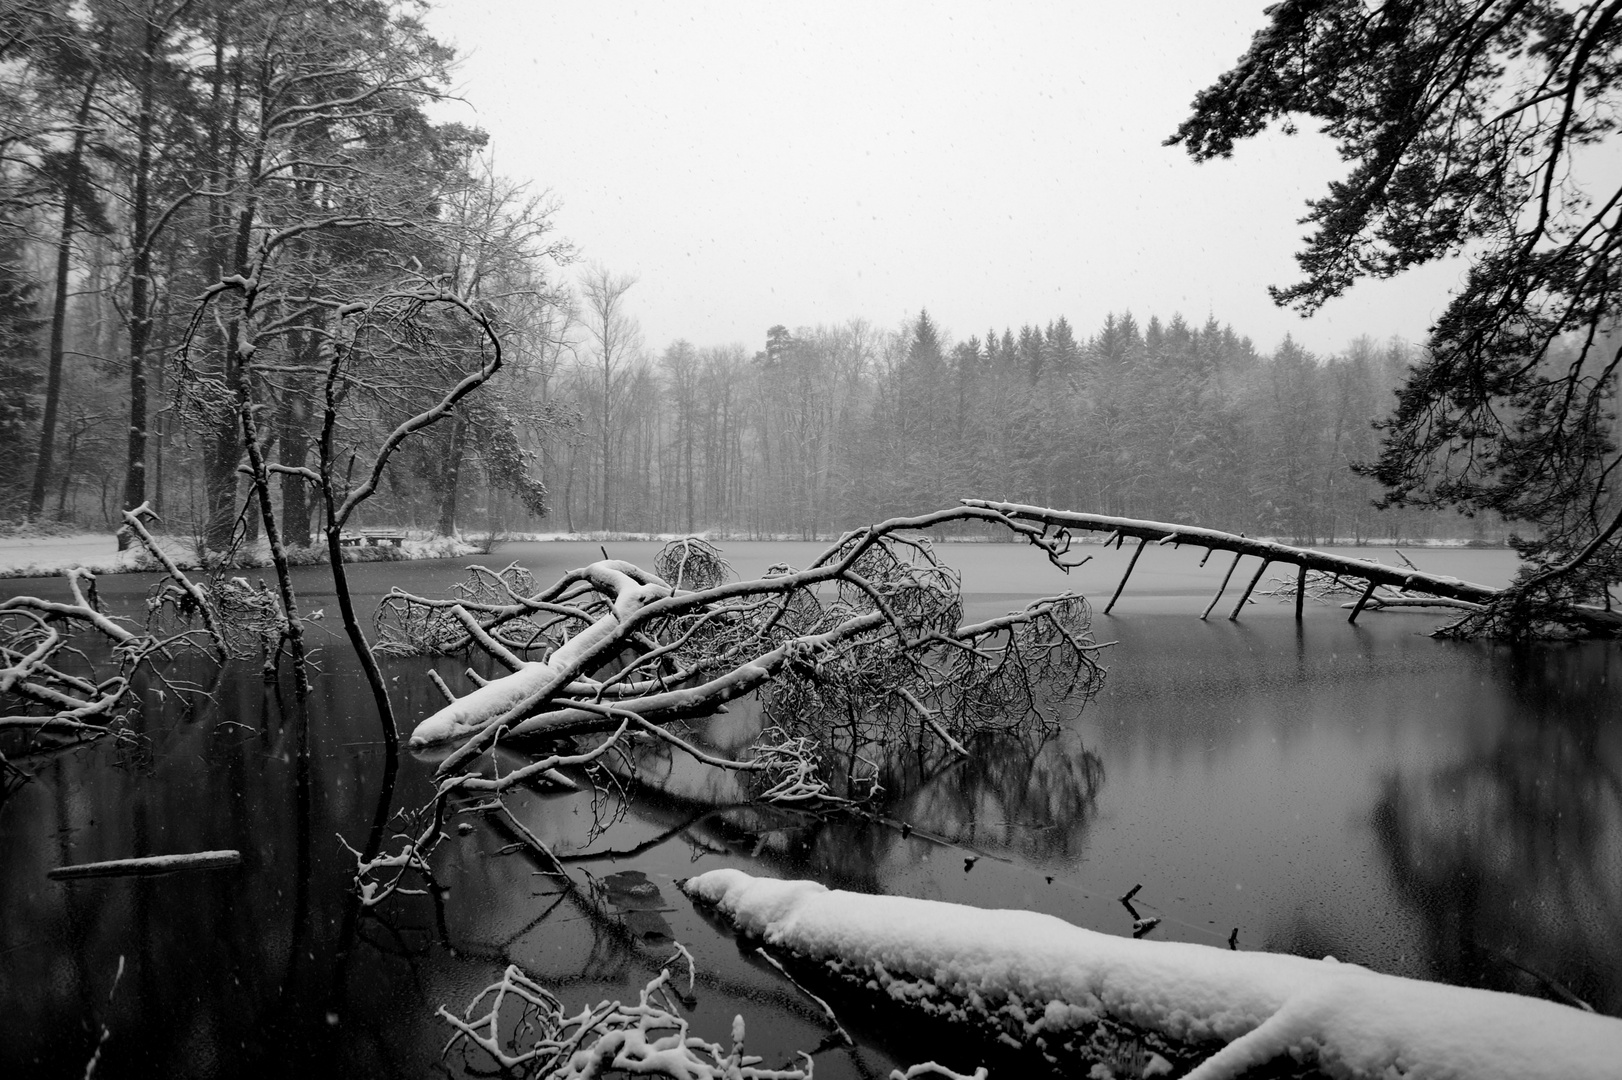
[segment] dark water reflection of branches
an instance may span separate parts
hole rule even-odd
[[[1622,720],[1616,705],[1622,666],[1615,649],[1599,645],[1503,650],[1492,670],[1516,709],[1482,735],[1460,758],[1417,779],[1395,771],[1386,778],[1373,820],[1396,887],[1423,918],[1439,978],[1561,998],[1557,983],[1603,1012],[1622,1016],[1622,989],[1612,969],[1622,935]]]
[[[1047,733],[985,733],[971,741],[967,757],[950,755],[931,737],[866,747],[868,767],[876,769],[878,795],[848,811],[816,814],[747,805],[748,789],[738,775],[700,766],[660,745],[649,746],[635,759],[640,789],[630,805],[637,816],[678,814],[687,808],[730,807],[697,822],[689,832],[709,836],[718,848],[742,852],[781,871],[860,891],[883,891],[882,870],[897,847],[911,838],[1039,861],[1076,856],[1083,846],[1105,778],[1104,762],[1071,729]]]
[[[986,850],[1005,851],[1036,859],[1076,855],[1084,841],[1105,777],[1103,761],[1073,731],[1065,730],[1043,737],[986,736],[971,743],[969,758],[899,786],[906,794],[890,806],[891,813],[938,836]]]

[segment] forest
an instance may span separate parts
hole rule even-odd
[[[1317,357],[1287,338],[1269,352],[1218,319],[1107,314],[1089,334],[1062,316],[958,339],[927,309],[883,327],[857,317],[837,326],[763,328],[763,343],[650,345],[637,328],[635,278],[586,261],[555,231],[552,194],[497,174],[482,131],[433,119],[454,57],[405,10],[378,4],[289,2],[268,9],[218,0],[81,4],[31,0],[5,5],[0,60],[0,521],[110,532],[126,511],[149,501],[167,530],[216,553],[257,539],[261,526],[238,420],[247,415],[292,548],[311,544],[324,363],[338,352],[369,368],[344,391],[333,460],[384,437],[393,416],[465,374],[483,346],[453,316],[408,311],[430,293],[458,296],[495,321],[504,354],[500,372],[389,463],[359,523],[452,535],[566,530],[813,537],[970,495],[1165,519],[1305,541],[1440,536],[1502,540],[1496,516],[1374,509],[1378,487],[1350,470],[1379,451],[1373,421],[1388,411],[1417,351],[1402,341],[1355,340],[1336,356]]]
[[[985,330],[923,295],[888,316],[802,327],[766,314],[750,342],[649,341],[638,323],[639,277],[563,236],[560,195],[502,173],[490,136],[454,115],[457,54],[428,29],[425,0],[0,0],[0,529],[34,546],[117,535],[130,575],[69,566],[0,602],[0,912],[0,1013],[22,1018],[0,1043],[0,1074],[254,1073],[272,1062],[356,1075],[667,1075],[712,1080],[1030,1076],[1610,1077],[1621,1050],[1614,646],[1560,640],[1622,633],[1614,244],[1622,193],[1597,210],[1564,186],[1564,153],[1609,131],[1622,1],[1566,13],[1548,4],[1289,0],[1168,141],[1199,161],[1223,156],[1278,117],[1322,118],[1353,175],[1312,206],[1303,284],[1272,295],[1309,313],[1363,276],[1390,276],[1501,231],[1423,345],[1365,335],[1322,355],[1288,337],[1267,349],[1219,315],[1102,303],[1093,312],[1013,311]],[[568,533],[567,543],[519,543],[504,569],[443,559],[354,567],[344,555],[361,530],[497,543]],[[1513,546],[1392,564],[1309,547],[1426,538]],[[1552,66],[1473,141],[1510,56]],[[1415,634],[1414,609],[1447,612],[1434,640]],[[1544,171],[1540,213],[1514,201]],[[1151,603],[1115,610],[1130,580]]]

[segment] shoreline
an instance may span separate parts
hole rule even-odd
[[[837,536],[759,535],[711,531],[692,534],[625,531],[591,532],[504,533],[494,538],[478,536],[407,538],[400,547],[373,544],[345,548],[345,563],[356,563],[456,558],[489,553],[511,543],[576,543],[667,542],[694,536],[712,543],[833,543]],[[119,553],[113,532],[0,536],[0,579],[59,577],[75,567],[97,574],[156,573],[162,569],[143,548],[135,547]],[[1453,549],[1507,549],[1507,545],[1461,539],[1333,538],[1310,545],[1318,547]],[[184,571],[200,570],[192,539],[161,535],[156,538]],[[324,565],[328,561],[324,547],[288,549],[293,565]],[[981,544],[1020,543],[1010,538],[971,535],[932,538],[936,544]],[[263,568],[271,565],[268,549],[261,543],[258,549],[233,564],[233,569]],[[1104,540],[1076,536],[1077,545],[1100,546]],[[1258,537],[1292,544],[1288,539]]]

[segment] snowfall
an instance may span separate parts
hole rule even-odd
[[[1194,1080],[1240,1077],[1252,1067],[1287,1056],[1332,1077],[1422,1080],[1618,1080],[1622,1075],[1622,1021],[1543,1000],[1384,975],[1349,963],[1169,942],[1127,939],[1081,929],[1052,916],[1024,911],[991,911],[937,901],[848,893],[810,882],[757,878],[736,869],[720,869],[685,881],[689,897],[728,918],[738,931],[873,990],[951,1019],[991,1021],[1007,1040],[1039,1049],[1113,1032],[1133,1031],[1154,1051],[1134,1069],[1139,1076],[1182,1075]],[[1114,1073],[1098,1062],[1089,1075],[1100,1080]]]

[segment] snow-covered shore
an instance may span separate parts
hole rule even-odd
[[[0,578],[57,576],[69,568],[82,567],[96,574],[161,571],[145,550],[136,545],[120,553],[113,533],[85,533],[79,534],[0,537]],[[402,559],[457,558],[478,553],[478,547],[460,540],[442,537],[429,540],[408,540],[400,547],[367,546],[346,549],[346,561],[361,561],[369,558]],[[158,541],[185,571],[196,567],[191,538],[158,536]],[[262,543],[245,565],[270,566],[269,550]],[[318,548],[313,558],[319,562],[325,555]]]
[[[990,911],[942,902],[831,891],[814,882],[770,880],[723,868],[689,879],[682,887],[690,897],[721,912],[742,932],[928,1012],[999,1028],[1005,1038],[1048,1052],[1062,1046],[1098,1061],[1109,1059],[1125,1034],[1153,1051],[1141,1075],[1185,1075],[1193,1080],[1241,1077],[1246,1070],[1287,1055],[1347,1080],[1613,1080],[1622,1074],[1622,1021],[1537,999],[1400,978],[1333,961],[1116,937],[1082,929],[1048,915],[1022,911]],[[1111,1076],[1108,1066],[1096,1064],[1091,1076]]]

